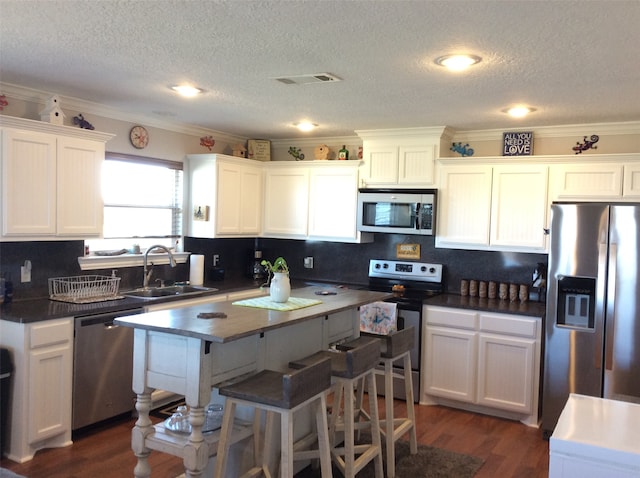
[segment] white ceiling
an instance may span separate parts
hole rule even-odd
[[[381,1],[311,0],[284,1],[72,0],[26,1],[0,0],[0,82],[97,103],[139,117],[160,118],[242,136],[272,139],[354,135],[354,130],[448,125],[459,130],[628,121],[640,120],[640,0],[554,1]],[[467,74],[451,74],[432,63],[434,58],[453,51],[479,54],[484,60]],[[324,72],[338,76],[344,81],[303,85],[285,85],[272,78]],[[207,91],[200,98],[187,100],[178,97],[167,87],[186,81]],[[500,111],[519,102],[538,108],[528,119],[515,121]],[[320,125],[311,135],[297,132],[290,124],[306,118]]]

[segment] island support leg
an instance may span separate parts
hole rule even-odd
[[[208,464],[209,454],[208,446],[205,442],[202,432],[202,428],[205,422],[204,407],[190,407],[189,420],[192,430],[189,438],[189,442],[184,446],[184,456],[183,460],[186,478],[200,478],[203,474],[204,470]]]
[[[146,439],[154,430],[149,416],[149,412],[151,408],[151,391],[149,390],[137,395],[137,399],[135,407],[138,413],[138,418],[132,431],[132,449],[135,455],[138,459],[137,463],[134,469],[134,478],[149,478],[151,475],[151,469],[148,460],[151,450],[145,446]]]

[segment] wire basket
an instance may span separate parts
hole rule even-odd
[[[56,278],[51,278],[48,280],[49,288],[49,295],[51,300],[75,303],[89,303],[112,300],[122,298],[122,296],[117,296],[121,277],[115,277],[92,275],[79,276]]]

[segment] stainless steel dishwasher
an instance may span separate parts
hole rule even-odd
[[[139,308],[116,312],[75,317],[73,390],[72,409],[72,429],[76,430],[123,413],[134,410],[136,397],[132,390],[133,349],[133,329],[113,324],[114,318],[143,313],[145,309]]]

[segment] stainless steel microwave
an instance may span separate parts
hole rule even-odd
[[[373,232],[407,234],[433,235],[435,231],[437,189],[405,189],[401,190],[387,189],[367,189],[359,189],[358,200],[358,230],[366,232]]]

